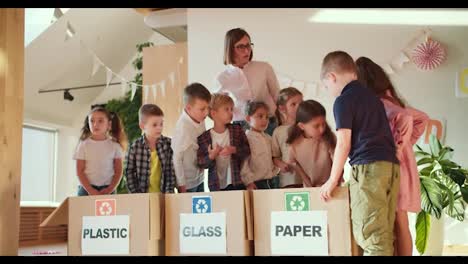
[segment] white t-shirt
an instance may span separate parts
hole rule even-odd
[[[232,184],[231,169],[231,156],[223,156],[219,155],[216,159],[217,176],[218,176],[220,187],[222,189],[226,188],[228,185]],[[230,136],[228,128],[221,134],[214,131],[214,129],[211,129],[210,132],[212,140],[212,146],[213,148],[217,145],[221,147],[225,147],[230,145]]]
[[[72,159],[79,160],[85,160],[85,173],[90,183],[90,184],[98,186],[108,185],[111,183],[114,173],[114,159],[122,158],[123,154],[123,150],[119,144],[111,139],[109,139],[98,141],[89,138],[80,142]]]
[[[197,139],[202,133],[206,131],[205,122],[197,123],[183,110],[182,114],[176,124],[175,130],[176,132],[172,138],[171,145],[173,152],[173,158],[175,174],[176,174],[177,185],[184,186],[188,189],[196,187],[204,182],[204,170],[198,167],[197,156],[197,152],[198,148]]]

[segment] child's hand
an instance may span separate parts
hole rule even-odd
[[[88,192],[88,195],[100,195],[101,193],[101,192],[92,187],[90,187],[89,190],[85,190]]]
[[[227,146],[222,149],[222,150],[219,154],[223,156],[228,156],[232,154],[236,153],[236,147],[232,146]]]
[[[253,183],[248,184],[247,189],[248,190],[254,190],[258,188],[256,186],[255,183],[251,182]]]
[[[336,182],[330,178],[331,179],[328,179],[326,183],[321,187],[320,192],[320,198],[325,202],[331,198],[332,198],[332,195],[331,195],[333,191],[336,187],[337,186],[337,182]]]
[[[184,186],[180,186],[178,187],[178,191],[179,193],[183,193],[187,192],[185,184]]]
[[[283,173],[290,172],[292,170],[291,166],[287,163],[283,161],[279,160],[277,161],[277,165],[280,169],[280,172]]]
[[[109,187],[107,187],[99,191],[98,192],[99,195],[106,195],[111,194],[113,190]]]
[[[217,143],[215,147],[216,148],[212,148],[210,144],[208,147],[209,159],[212,160],[216,159],[216,158],[222,150],[222,149]]]
[[[402,150],[403,146],[401,144],[397,144],[396,147],[396,156],[399,161],[401,161],[402,156],[403,154],[402,155]]]

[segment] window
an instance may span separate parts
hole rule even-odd
[[[56,130],[37,127],[29,125],[23,125],[22,161],[21,192],[21,202],[53,202],[55,197],[55,188],[56,154],[57,132]]]
[[[54,15],[55,8],[25,8],[25,47],[43,32],[58,19]],[[59,8],[64,15],[70,8]]]

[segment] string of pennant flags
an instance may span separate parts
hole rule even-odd
[[[428,28],[418,31],[415,35],[399,53],[391,58],[388,63],[384,63],[382,67],[387,74],[391,75],[395,74],[397,69],[402,69],[406,63],[411,62],[409,54],[409,50],[411,49],[424,38],[427,41],[428,38],[430,38],[432,31]],[[300,90],[305,96],[312,97],[316,98],[321,96],[323,91],[324,86],[319,81],[314,81],[298,80],[284,73],[276,72],[277,77],[281,88],[284,88],[290,86],[294,87]]]
[[[150,90],[155,100],[158,87],[162,96],[165,97],[166,91],[166,79],[169,79],[172,86],[174,88],[175,80],[175,72],[170,72],[167,78],[156,83],[141,85],[132,81],[127,80],[123,77],[113,71],[103,63],[101,59],[80,39],[80,45],[88,51],[93,58],[93,66],[91,76],[93,76],[98,72],[101,67],[106,69],[106,88],[108,88],[111,81],[114,77],[120,79],[122,95],[125,95],[128,86],[131,90],[131,100],[133,100],[138,87],[142,87],[144,92],[144,102],[148,99]],[[296,79],[287,74],[280,72],[275,72],[281,88],[291,86],[297,88],[307,96],[316,98],[321,96],[323,91],[323,85],[317,81],[309,81]],[[427,39],[431,33],[430,29],[425,29],[418,34],[395,56],[387,63],[381,67],[390,75],[395,74],[397,69],[402,69],[405,64],[411,61],[408,55],[408,48],[423,36]],[[77,33],[68,20],[65,37],[65,41],[77,35]],[[177,72],[180,73],[179,65],[183,64],[184,58],[180,56],[177,66]]]
[[[106,71],[106,88],[108,88],[112,80],[116,77],[120,80],[122,95],[125,95],[128,86],[131,90],[131,101],[135,97],[136,91],[138,87],[142,87],[144,92],[144,100],[146,101],[149,95],[150,88],[154,99],[156,97],[158,87],[163,97],[165,97],[166,91],[166,79],[160,81],[156,83],[151,84],[147,84],[141,85],[132,81],[127,80],[123,77],[113,71],[103,63],[101,59],[80,39],[80,43],[81,47],[85,49],[93,58],[93,66],[91,76],[93,76],[98,72],[100,68],[104,68]],[[73,26],[68,21],[66,30],[65,41],[71,38],[78,36]],[[170,84],[174,87],[175,83],[175,72],[169,72],[168,79],[170,80]],[[177,71],[180,72],[179,66],[183,64],[184,58],[180,56],[177,66]]]

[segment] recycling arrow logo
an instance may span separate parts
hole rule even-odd
[[[208,205],[206,201],[202,199],[199,199],[196,205],[196,209],[197,213],[206,213],[208,209]]]
[[[290,202],[290,206],[292,210],[297,211],[301,211],[303,210],[305,206],[305,202],[302,198],[301,196],[293,196]]]
[[[298,192],[294,193],[285,193],[285,207],[286,211],[308,211],[310,210],[309,201],[309,192]]]
[[[197,214],[211,213],[212,211],[212,200],[211,196],[196,196],[192,197],[192,213]]]
[[[98,216],[107,216],[116,215],[116,200],[114,199],[97,199],[99,200],[95,200],[95,215]]]
[[[107,202],[103,202],[100,207],[99,210],[101,215],[106,216],[107,216],[111,215],[113,210],[112,209],[111,205]]]

